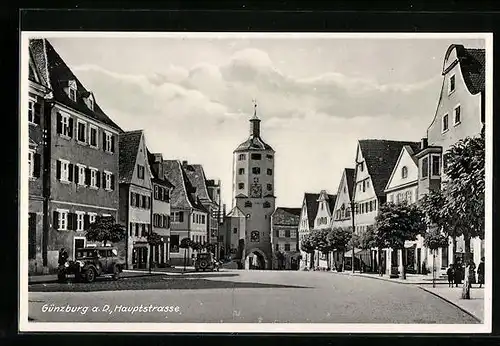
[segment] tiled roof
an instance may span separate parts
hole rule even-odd
[[[151,168],[152,176],[152,180],[153,182],[164,186],[169,188],[173,188],[175,186],[165,177],[159,177],[158,172],[158,171],[155,166],[155,156],[148,149],[147,151],[148,161]]]
[[[368,172],[371,178],[374,189],[377,196],[383,196],[385,187],[399,156],[403,146],[408,145],[415,151],[419,150],[420,142],[397,141],[374,139],[368,139],[366,140],[359,140],[359,146],[364,159],[365,159]]]
[[[274,151],[272,147],[263,141],[260,137],[261,136],[255,136],[251,135],[247,140],[239,145],[234,151],[235,152],[257,150],[255,151],[264,150],[269,150]]]
[[[353,188],[354,188],[355,174],[355,169],[349,168],[345,168],[345,174],[347,182],[347,186],[349,198],[352,198]]]
[[[466,85],[469,90],[473,95],[485,90],[485,49],[476,49],[466,48],[462,45],[453,44],[449,47],[445,57],[447,57],[452,49],[456,49],[461,71]]]
[[[279,207],[272,213],[272,224],[275,225],[298,226],[300,221],[301,208],[291,208]]]
[[[130,183],[132,179],[135,166],[137,159],[137,155],[143,132],[142,130],[135,130],[137,131],[124,132],[119,135],[119,183]]]
[[[337,196],[338,195],[332,195],[328,194],[328,202],[330,213],[333,213]]]
[[[90,94],[55,50],[48,40],[44,39],[32,39],[30,42],[30,49],[33,55],[34,61],[39,71],[41,71],[41,76],[52,91],[55,100],[98,121],[116,129],[121,132],[124,131],[106,115],[95,101],[94,110],[89,109],[85,102],[84,98],[90,95]],[[77,98],[76,102],[70,99],[64,89],[70,80],[74,80],[77,85]]]
[[[171,194],[171,206],[174,208],[180,208],[187,209],[192,207],[188,194],[186,187],[185,179],[185,175],[181,167],[181,162],[177,160],[164,160],[163,163],[164,173],[167,179],[175,186]]]
[[[246,218],[245,214],[237,207],[234,207],[227,215],[227,217],[233,217]]]
[[[310,193],[306,193],[305,192],[304,197],[306,203],[306,207],[307,211],[309,224],[310,228],[314,227],[314,221],[317,213],[318,207],[318,199],[320,195],[321,194]]]
[[[204,171],[203,166],[199,164],[195,164],[191,165],[187,163],[183,168],[191,184],[196,190],[196,196],[203,202],[212,202],[210,197],[208,193],[206,182],[206,177]]]

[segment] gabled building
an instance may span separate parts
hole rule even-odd
[[[180,249],[182,239],[187,238],[199,243],[206,242],[207,238],[207,232],[208,212],[196,195],[197,189],[191,183],[183,167],[188,163],[175,160],[163,160],[163,166],[164,174],[166,178],[174,186],[171,196],[171,219],[170,252],[170,260],[173,265],[182,265],[186,256],[188,266],[193,263],[192,257],[193,251],[190,249]]]
[[[341,227],[352,227],[351,210],[351,203],[353,196],[354,173],[355,173],[354,169],[350,168],[345,168],[343,172],[337,192],[334,209],[333,210],[333,216],[331,226],[332,228]]]
[[[419,143],[415,142],[371,139],[359,140],[356,152],[356,166],[354,175],[355,179],[354,187],[355,223],[355,233],[360,234],[366,230],[368,226],[373,225],[380,205],[386,203],[387,197],[385,191],[386,187],[397,161],[404,146],[410,146],[414,152],[419,150]],[[391,249],[385,249],[381,257],[385,258],[386,270],[389,273],[391,267],[399,264],[397,253],[391,257]],[[372,250],[370,254],[362,259],[372,270],[377,268],[377,250]]]
[[[311,265],[311,254],[305,253],[301,248],[301,242],[304,237],[310,233],[314,228],[315,219],[317,214],[318,206],[318,201],[320,194],[310,193],[305,193],[302,204],[301,213],[299,221],[299,247],[301,259],[300,267],[307,267]]]
[[[452,44],[448,49],[445,54],[441,73],[443,80],[438,103],[434,117],[427,131],[427,137],[422,140],[423,148],[417,155],[419,168],[419,199],[432,190],[439,189],[446,178],[443,173],[443,167],[446,167],[446,154],[450,147],[458,141],[467,137],[479,136],[485,122],[485,49],[468,49],[462,45]],[[439,250],[437,267],[444,268],[450,263],[455,262],[453,255],[453,241],[450,246]],[[484,241],[475,238],[471,243],[471,249],[474,254],[473,258],[476,265],[480,262],[480,258],[484,256]],[[463,257],[465,251],[463,238],[458,238],[456,244],[456,254],[459,259]]]
[[[225,244],[225,251],[233,261],[240,263],[241,268],[243,266],[243,262],[242,258],[244,251],[244,245],[246,230],[246,215],[238,207],[234,207],[224,218],[223,227],[226,241]]]
[[[416,148],[406,144],[401,150],[400,154],[385,188],[385,192],[387,197],[387,202],[397,204],[403,203],[412,204],[418,202],[418,159],[415,157],[418,151],[414,151]],[[418,273],[419,275],[422,271],[422,264],[428,262],[428,249],[423,246],[423,237],[419,235],[416,241],[405,241],[405,252],[407,268],[407,272]],[[403,261],[401,249],[399,250],[398,257],[399,261],[398,263],[399,271],[402,272]]]
[[[47,39],[33,39],[28,43],[33,65],[50,92],[45,98],[46,102],[43,113],[44,129],[46,130],[43,168],[45,196],[48,202],[44,208],[44,226],[41,246],[42,258],[42,266],[53,269],[58,266],[58,251],[64,247],[72,259],[76,249],[88,245],[84,231],[97,215],[112,216],[117,220],[118,204],[118,191],[117,182],[119,158],[119,135],[122,131],[105,113],[100,107],[94,94],[85,88]]]
[[[224,208],[221,201],[221,181],[217,179],[210,179],[206,181],[208,193],[211,201],[214,201],[211,205],[208,228],[209,230],[209,242],[213,244],[217,244],[216,251],[220,258],[224,258],[226,254],[225,249],[225,245],[224,232],[220,232],[222,227],[225,213]]]
[[[300,255],[298,239],[298,229],[301,212],[301,208],[292,208],[278,207],[271,216],[272,237],[271,242],[273,250],[273,269],[284,270],[299,270],[299,257]]]
[[[152,181],[153,176],[149,164],[144,134],[142,130],[137,130],[120,134],[120,153],[119,196],[120,200],[119,219],[121,224],[126,225],[127,233],[124,252],[126,260],[127,268],[149,268],[150,262],[150,257],[149,245],[147,241],[147,235],[151,232],[152,210]]]
[[[152,248],[153,261],[160,267],[164,267],[170,263],[170,235],[171,215],[170,197],[172,190],[174,187],[165,177],[163,169],[163,156],[159,153],[155,153],[151,154],[148,150],[148,159],[152,174],[152,180],[151,178],[153,199],[152,202],[152,230],[161,237],[162,243]]]
[[[28,162],[29,213],[28,216],[28,247],[29,273],[43,272],[47,265],[48,218],[47,219],[48,207],[48,193],[47,166],[50,162],[50,157],[48,157],[47,125],[50,125],[50,116],[45,116],[45,108],[50,112],[46,98],[50,98],[50,93],[45,76],[38,68],[35,63],[33,55],[33,51],[30,46],[29,53],[29,64],[28,101],[27,108],[29,141]]]
[[[318,206],[316,216],[314,222],[314,229],[318,230],[325,229],[330,229],[332,224],[333,216],[333,212],[337,196],[328,194],[325,190],[322,190],[319,195],[317,202],[318,202]],[[330,259],[327,254],[316,251],[315,258],[315,266],[322,268],[329,268],[331,263],[328,263]]]

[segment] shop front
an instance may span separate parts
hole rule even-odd
[[[133,246],[132,255],[132,268],[135,269],[147,269],[148,267],[148,244],[145,242],[141,243],[137,242],[134,242]]]

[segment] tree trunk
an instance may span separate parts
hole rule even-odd
[[[342,270],[340,271],[344,271],[345,261],[345,250],[343,250],[342,253],[342,268],[341,266]]]
[[[104,241],[103,239],[103,246],[106,246],[107,242],[106,238]]]
[[[461,298],[464,299],[470,299],[470,293],[471,283],[469,275],[469,270],[471,258],[470,243],[471,241],[470,236],[466,236],[464,233],[464,249],[465,253],[464,260],[465,263],[464,282],[463,282]]]
[[[382,252],[381,248],[378,248],[377,251],[378,262],[378,266],[377,270],[382,277],[383,274],[383,268],[384,270],[382,263]]]
[[[452,239],[452,254],[453,264],[457,263],[456,262],[456,253],[457,243],[456,236],[453,236]]]
[[[406,280],[406,249],[403,245],[402,251],[401,249],[402,261],[402,279],[405,280]]]
[[[152,269],[152,245],[150,245],[149,250],[149,272],[151,275]]]
[[[314,257],[315,252],[313,252],[315,251],[311,252],[310,269],[313,269],[314,267],[315,255]]]

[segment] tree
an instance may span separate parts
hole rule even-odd
[[[449,180],[444,185],[445,204],[442,212],[453,222],[452,227],[457,236],[463,236],[464,241],[465,263],[467,264],[472,260],[471,255],[470,243],[472,238],[477,237],[484,239],[485,216],[485,136],[484,125],[480,136],[476,137],[468,137],[457,142],[448,150],[447,155],[448,158],[445,173]],[[470,299],[470,284],[465,279],[462,294],[462,299]]]
[[[320,252],[326,256],[327,266],[329,266],[329,253],[334,250],[333,244],[328,239],[328,235],[331,230],[327,229],[318,229],[311,232],[312,236],[312,242],[316,250]]]
[[[153,253],[152,249],[157,246],[163,244],[163,242],[162,237],[155,232],[152,231],[148,233],[147,237],[147,241],[149,245],[150,249],[150,253],[149,258],[150,258],[149,265],[149,271],[151,274],[153,259]]]
[[[183,238],[180,243],[179,246],[179,248],[183,248],[184,250],[184,272],[186,268],[186,255],[187,249],[191,247],[193,242],[190,238]]]
[[[123,241],[126,237],[126,230],[124,226],[116,223],[114,217],[110,216],[96,216],[96,219],[94,223],[91,223],[86,231],[86,236],[87,240],[101,242],[102,242],[105,247],[108,241],[113,243]]]
[[[424,240],[424,246],[430,249],[433,255],[433,287],[435,287],[435,262],[436,250],[440,248],[448,246],[448,237],[444,234],[438,228],[428,229],[429,230],[425,233]]]
[[[301,250],[311,255],[310,266],[310,268],[313,268],[314,255],[315,247],[312,241],[311,234],[312,233],[307,233],[309,234],[304,235],[301,241]]]
[[[405,269],[406,265],[405,241],[411,241],[416,240],[417,235],[421,234],[426,230],[425,216],[417,206],[413,204],[402,203],[400,204],[388,203],[381,206],[379,213],[376,217],[376,240],[378,245],[387,248],[391,248],[394,250],[402,250],[403,268],[402,274],[404,279],[406,279],[406,274]]]
[[[369,225],[364,232],[361,233],[359,237],[358,246],[361,249],[366,250],[370,250],[375,247],[377,247],[376,240],[375,229],[373,225]],[[370,262],[371,260],[370,266],[373,270],[373,264],[371,254],[370,257]]]
[[[348,244],[351,242],[352,234],[351,228],[346,228],[338,227],[332,229],[328,234],[328,241],[330,242],[333,249],[341,253],[342,253],[342,268],[344,268],[345,262],[345,253],[348,248]]]

